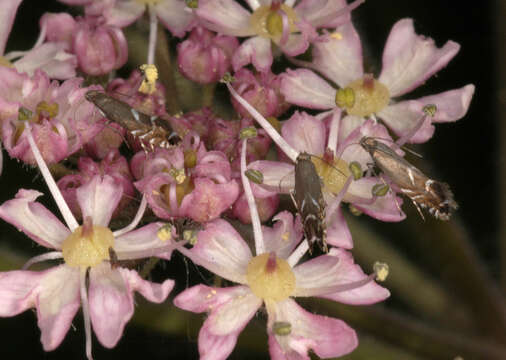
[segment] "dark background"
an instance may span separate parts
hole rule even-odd
[[[415,163],[433,177],[450,184],[460,208],[453,220],[470,236],[471,251],[481,259],[485,270],[492,280],[499,281],[501,274],[500,243],[501,239],[500,194],[504,190],[499,178],[500,170],[504,165],[504,155],[499,152],[500,134],[499,90],[498,85],[503,65],[498,59],[505,35],[497,30],[497,21],[504,21],[506,13],[500,13],[498,2],[414,1],[386,1],[370,0],[354,12],[354,22],[362,39],[369,72],[380,73],[382,49],[391,27],[397,20],[407,17],[414,18],[417,32],[433,38],[440,47],[450,38],[463,46],[458,54],[445,68],[405,98],[414,98],[464,86],[472,82],[477,88],[467,116],[455,123],[438,125],[435,135],[428,143],[414,148],[425,157]],[[156,323],[171,304],[147,308],[138,296],[141,305],[133,320],[127,325],[122,339],[116,348],[107,351],[94,338],[93,351],[95,359],[137,358],[142,355],[153,359],[181,358],[194,359],[198,357],[196,331],[204,318],[200,316],[187,316],[182,312],[175,311],[173,327]],[[468,290],[454,290],[452,282],[439,271],[454,260],[448,253],[441,254],[432,244],[447,241],[442,235],[438,223],[430,219],[424,222],[406,201],[404,207],[410,217],[405,224],[384,224],[360,218],[360,225],[380,234],[406,258],[442,284],[448,292],[462,297],[475,296]],[[35,313],[28,311],[15,317],[0,319],[0,330],[2,341],[0,352],[2,359],[30,356],[37,359],[85,358],[83,322],[79,315],[74,322],[75,329],[71,329],[60,347],[53,352],[45,353],[41,347]],[[38,34],[38,19],[46,11],[64,11],[66,7],[54,1],[41,1],[25,0],[20,7],[6,51],[27,49],[33,46]],[[26,168],[16,161],[5,159],[3,174],[0,178],[0,202],[12,198],[20,187],[46,189],[35,170]],[[268,357],[263,315],[258,315],[247,328],[248,334],[241,337],[231,359],[256,359]],[[396,358],[437,359],[442,357],[419,350],[379,331],[357,323],[360,339],[367,339],[364,347],[373,342],[405,350],[407,355]],[[154,276],[180,273],[174,295],[191,284],[209,279],[208,275],[196,272],[194,266],[185,262],[178,254],[170,263],[157,266]],[[40,249],[10,225],[1,222],[0,249],[39,253]],[[438,325],[438,319],[429,319],[401,301],[393,293],[391,298],[382,306],[415,319]],[[434,229],[428,232],[426,245],[412,245],[411,241],[421,234],[414,229]],[[323,305],[311,304],[316,313],[326,313]],[[348,359],[372,359],[381,357],[360,357],[361,351]],[[408,290],[417,292],[417,284],[405,284]],[[454,329],[454,334],[465,340],[466,334]],[[345,320],[355,324],[353,315]],[[50,205],[50,199],[47,195],[43,201]],[[451,236],[453,230],[446,231]]]

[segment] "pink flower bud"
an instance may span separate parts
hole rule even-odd
[[[85,73],[91,75],[103,75],[121,67],[126,63],[128,55],[127,43],[122,31],[118,28],[100,24],[100,19],[88,17],[84,19],[79,23],[79,27],[73,41],[73,48],[74,52],[77,57],[80,69]]]
[[[178,46],[178,64],[180,72],[186,77],[195,82],[205,84],[216,82],[230,69],[230,61],[231,57],[239,45],[238,40],[234,37],[222,35],[215,35],[208,30],[201,27],[196,27],[191,33],[188,39]]]
[[[45,13],[40,20],[40,25],[41,29],[46,28],[46,40],[50,42],[64,42],[66,45],[66,50],[70,50],[72,47],[72,40],[77,28],[77,24],[73,17],[67,13]]]
[[[284,113],[290,106],[285,100],[283,96],[280,92],[280,87],[281,81],[280,77],[270,72],[258,72],[254,73],[249,70],[242,68],[234,74],[234,81],[233,86],[239,94],[251,104],[258,111],[265,117],[277,117]],[[236,111],[243,117],[251,117],[251,115],[232,97],[232,103]]]

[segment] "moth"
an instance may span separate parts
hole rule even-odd
[[[298,155],[295,167],[295,189],[292,198],[302,219],[303,229],[304,235],[311,249],[314,243],[318,243],[323,251],[327,253],[328,249],[325,240],[326,235],[325,216],[325,202],[323,197],[321,180],[311,159],[311,155],[305,152],[303,152]]]
[[[152,152],[156,147],[169,148],[181,143],[181,137],[173,130],[168,121],[157,117],[153,117],[138,111],[126,103],[97,90],[91,90],[85,93],[85,98],[96,106],[101,111],[103,116],[112,121],[117,123],[126,129],[133,137],[138,139],[144,150],[149,148]]]
[[[359,144],[369,153],[375,164],[400,190],[404,194],[409,197],[419,212],[423,217],[420,207],[428,209],[429,213],[439,220],[449,220],[452,210],[456,210],[458,206],[454,199],[448,184],[431,179],[421,171],[399,155],[387,145],[376,140],[370,137],[362,137]]]

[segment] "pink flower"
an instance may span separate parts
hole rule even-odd
[[[349,249],[353,247],[352,238],[339,205],[340,200],[353,204],[356,208],[373,217],[383,221],[401,221],[406,216],[398,210],[402,200],[396,197],[391,192],[384,196],[380,197],[372,195],[372,187],[377,184],[382,184],[381,180],[375,177],[362,178],[351,182],[347,188],[346,182],[351,175],[348,165],[353,161],[358,162],[363,170],[367,169],[367,164],[371,162],[370,157],[358,144],[361,137],[368,136],[388,138],[388,133],[382,125],[369,122],[359,127],[348,118],[340,119],[339,114],[335,114],[333,121],[339,125],[330,128],[338,137],[332,137],[322,121],[305,113],[296,112],[290,119],[284,122],[281,133],[286,142],[299,152],[306,152],[314,156],[313,161],[322,180],[322,189],[326,206],[327,242],[332,245]],[[271,192],[293,192],[295,188],[295,166],[282,162],[260,160],[249,164],[248,168],[259,171],[263,176],[263,184],[253,184],[253,189],[260,187]]]
[[[251,104],[265,117],[277,117],[283,114],[291,106],[285,100],[283,96],[280,92],[281,77],[276,75],[269,71],[263,72],[253,72],[247,69],[243,68],[234,74],[234,79],[233,86],[239,94]],[[241,117],[250,117],[250,114],[232,97],[232,105]]]
[[[5,66],[13,66],[19,71],[32,75],[38,69],[45,71],[50,78],[61,79],[61,80],[75,77],[75,70],[77,63],[75,56],[66,52],[69,49],[63,40],[53,38],[46,42],[46,32],[51,32],[47,27],[46,22],[41,20],[41,31],[38,39],[32,49],[27,51],[15,51],[5,54],[5,49],[14,21],[18,7],[22,0],[6,0],[2,2],[2,10],[0,13],[0,65]],[[11,64],[12,60],[15,63]]]
[[[80,69],[85,73],[94,76],[107,74],[122,67],[126,62],[128,58],[128,48],[126,39],[121,29],[104,23],[105,19],[101,17],[94,17],[88,16],[78,22],[77,29],[73,38],[72,48],[77,57]]]
[[[29,260],[25,267],[44,260],[63,259],[64,263],[40,272],[24,270],[0,273],[0,316],[13,316],[31,308],[36,308],[43,347],[47,352],[58,347],[67,332],[78,309],[82,304],[86,336],[86,356],[91,360],[91,324],[99,341],[106,347],[113,347],[119,341],[125,325],[132,316],[134,308],[133,292],[137,291],[150,301],[159,303],[165,300],[175,283],[169,279],[158,285],[144,280],[135,271],[124,268],[117,261],[155,256],[169,258],[173,247],[169,239],[174,235],[163,228],[163,224],[154,223],[133,231],[146,207],[141,206],[139,214],[129,226],[114,232],[107,227],[113,212],[121,198],[122,191],[110,176],[97,176],[76,190],[76,195],[84,220],[83,225],[79,226],[63,200],[33,140],[28,126],[28,138],[42,173],[66,222],[67,226],[41,204],[34,200],[42,194],[33,190],[20,190],[15,199],[7,201],[0,206],[0,217],[18,228],[40,245],[54,250]]]
[[[167,248],[167,244],[156,235],[163,224],[151,224],[137,230],[113,232],[105,227],[121,197],[122,189],[116,186],[112,178],[107,176],[102,179],[97,177],[76,191],[78,201],[85,218],[84,225],[72,230],[66,227],[42,205],[34,200],[42,194],[32,190],[20,190],[14,199],[6,202],[0,206],[0,217],[14,225],[40,245],[50,248],[52,252],[36,257],[36,261],[63,258],[65,263],[41,272],[23,270],[0,273],[0,316],[13,316],[33,307],[37,309],[38,319],[44,350],[49,351],[58,347],[70,327],[73,318],[82,302],[85,322],[90,320],[98,340],[106,347],[114,347],[120,338],[125,325],[131,317],[134,309],[133,292],[138,291],[149,300],[158,303],[164,301],[174,284],[173,280],[167,280],[159,285],[144,280],[133,270],[120,267],[112,267],[109,261],[109,247],[113,248],[119,259],[135,258],[156,255],[156,248]],[[87,329],[86,336],[90,347],[87,356],[91,359],[91,335]],[[89,252],[89,259],[83,259],[74,252]],[[89,267],[89,286],[86,288],[86,272]],[[89,251],[86,242],[93,246]],[[76,237],[83,240],[78,244]],[[171,256],[166,252],[164,257]],[[88,237],[84,234],[89,231]]]
[[[316,29],[323,27],[334,27],[343,22],[349,21],[349,14],[352,9],[359,5],[362,1],[356,1],[347,7],[345,0],[328,1],[324,0],[309,0],[301,1],[294,7],[295,0],[279,1],[246,1],[253,12],[251,13],[233,0],[200,0],[195,12],[203,25],[209,29],[229,36],[248,37],[241,45],[231,61],[235,71],[251,62],[258,71],[266,71],[270,69],[273,59],[271,48],[271,41],[279,47],[281,51],[289,56],[296,56],[307,50],[310,41],[316,38],[317,34]]]
[[[174,304],[183,309],[194,312],[208,312],[209,315],[199,333],[199,351],[201,359],[225,359],[232,352],[239,334],[263,303],[268,315],[267,327],[270,354],[273,359],[286,359],[307,358],[307,352],[311,349],[321,358],[341,356],[350,352],[357,346],[357,338],[354,330],[340,320],[312,314],[301,308],[292,298],[318,296],[350,304],[369,304],[384,300],[390,293],[373,282],[374,275],[366,276],[345,250],[333,249],[327,254],[297,265],[308,249],[308,241],[300,243],[302,232],[300,221],[295,223],[291,214],[283,212],[274,217],[275,224],[273,228],[261,227],[249,182],[245,174],[247,138],[242,142],[241,159],[241,178],[250,209],[257,257],[252,255],[250,248],[233,227],[224,220],[218,219],[205,225],[205,229],[199,232],[195,246],[190,250],[183,248],[178,249],[193,261],[219,276],[240,285],[227,288],[215,288],[203,285],[198,285],[185,290],[174,299]]]
[[[80,88],[82,80],[77,78],[65,81],[61,84],[56,81],[50,82],[49,78],[44,72],[37,70],[31,77],[26,74],[20,74],[14,69],[0,67],[0,111],[2,115],[1,129],[3,143],[10,155],[31,164],[35,162],[24,131],[27,121],[32,124],[35,141],[42,150],[42,154],[45,160],[51,163],[59,161],[79,150],[81,146],[98,133],[102,126],[96,123],[98,115],[92,104],[84,101],[83,96],[86,91],[93,88]]]
[[[230,58],[239,45],[238,40],[234,37],[214,34],[208,30],[199,26],[193,29],[188,39],[178,45],[178,66],[180,71],[184,76],[193,81],[202,84],[207,84],[219,81],[230,68]]]
[[[142,152],[138,153],[132,161],[132,171],[135,177],[142,179],[134,184],[146,197],[151,208],[158,217],[165,219],[171,219],[175,217],[188,217],[198,222],[206,222],[217,218],[235,202],[239,194],[239,187],[237,183],[231,176],[230,162],[224,154],[218,151],[207,151],[197,136],[189,134],[184,138],[183,145],[170,149],[157,149],[152,153],[146,154]]]
[[[436,47],[433,40],[415,33],[412,19],[402,19],[394,25],[388,38],[383,55],[383,67],[381,73],[377,79],[363,72],[362,59],[362,50],[360,40],[351,22],[339,26],[333,33],[325,35],[313,44],[313,61],[309,63],[294,60],[295,63],[315,69],[343,88],[336,91],[331,85],[310,70],[302,69],[287,72],[283,77],[281,91],[288,102],[315,109],[333,109],[340,107],[359,124],[365,119],[378,117],[399,136],[406,136],[408,141],[418,143],[424,142],[431,138],[435,129],[432,123],[456,121],[466,115],[474,90],[474,85],[467,85],[461,88],[417,99],[395,102],[394,98],[402,96],[422,84],[432,75],[441,69],[456,55],[460,47],[456,42],[449,41],[441,48]],[[435,116],[423,118],[423,106],[433,104],[438,108]]]
[[[181,250],[193,261],[227,280],[240,284],[226,288],[220,288],[198,285],[185,290],[174,299],[174,304],[183,309],[197,313],[208,312],[208,316],[199,333],[199,351],[201,359],[225,359],[232,352],[239,334],[264,303],[268,314],[267,327],[270,354],[273,359],[305,358],[310,348],[321,358],[337,357],[351,352],[358,344],[355,332],[341,320],[313,314],[302,309],[292,298],[316,296],[355,305],[371,304],[383,300],[389,296],[389,291],[372,282],[372,277],[365,275],[358,265],[354,264],[351,255],[343,250],[333,249],[328,253],[296,266],[297,253],[294,249],[301,239],[301,229],[294,227],[292,216],[284,211],[275,217],[276,222],[273,228],[263,228],[266,249],[264,253],[253,256],[247,244],[227,222],[219,219],[207,224],[204,230],[199,233],[196,245],[190,250]]]

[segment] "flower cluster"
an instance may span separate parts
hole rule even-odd
[[[384,279],[388,265],[375,262],[373,273],[367,274],[352,259],[353,240],[345,219],[345,202],[353,215],[364,213],[382,222],[403,221],[402,195],[437,215],[455,206],[447,185],[433,181],[403,159],[402,144],[426,142],[435,132],[435,123],[456,121],[466,114],[475,88],[471,85],[412,100],[398,99],[426,81],[455,57],[460,45],[450,40],[440,49],[432,39],[416,34],[412,19],[403,19],[394,24],[385,46],[381,74],[370,74],[364,70],[360,38],[352,23],[352,13],[364,1],[293,0],[239,1],[233,0],[110,0],[59,0],[81,11],[82,16],[46,13],[40,18],[40,36],[32,50],[10,52],[0,58],[0,140],[10,157],[39,168],[65,223],[36,200],[43,194],[35,190],[20,189],[15,198],[0,205],[0,216],[50,252],[29,259],[23,269],[0,273],[0,316],[12,316],[36,307],[43,349],[50,352],[61,344],[77,311],[82,307],[88,360],[92,358],[92,328],[102,346],[115,347],[134,310],[134,290],[156,304],[165,301],[174,285],[173,275],[161,283],[146,281],[137,271],[143,259],[154,257],[169,261],[174,250],[233,285],[228,287],[193,285],[175,296],[172,304],[187,311],[209,314],[199,332],[198,347],[201,359],[226,359],[234,349],[239,334],[261,308],[267,315],[268,350],[272,359],[308,359],[310,350],[321,358],[339,357],[353,351],[358,343],[356,332],[341,319],[314,314],[302,308],[294,298],[318,297],[347,304],[366,305],[384,301],[391,293],[375,281]],[[158,21],[175,37],[183,38],[175,48],[179,73],[201,87],[209,99],[217,87],[229,90],[229,111],[219,111],[208,101],[202,108],[169,113],[167,105],[182,96],[198,97],[191,90],[179,91],[171,75],[158,82],[154,54],[163,50]],[[123,80],[113,73],[128,61],[128,44],[122,28],[148,20],[146,64]],[[21,0],[6,0],[1,15],[0,48],[2,55]],[[238,229],[237,222],[252,226],[254,252]],[[48,260],[56,263],[40,271],[28,270],[33,264]],[[295,213],[279,207],[283,198],[292,199]],[[381,143],[372,149],[364,145],[364,139],[378,139]],[[423,197],[449,197],[436,204]],[[380,160],[397,163],[397,173]],[[383,174],[371,171],[374,162]],[[159,68],[160,73],[174,70]]]

